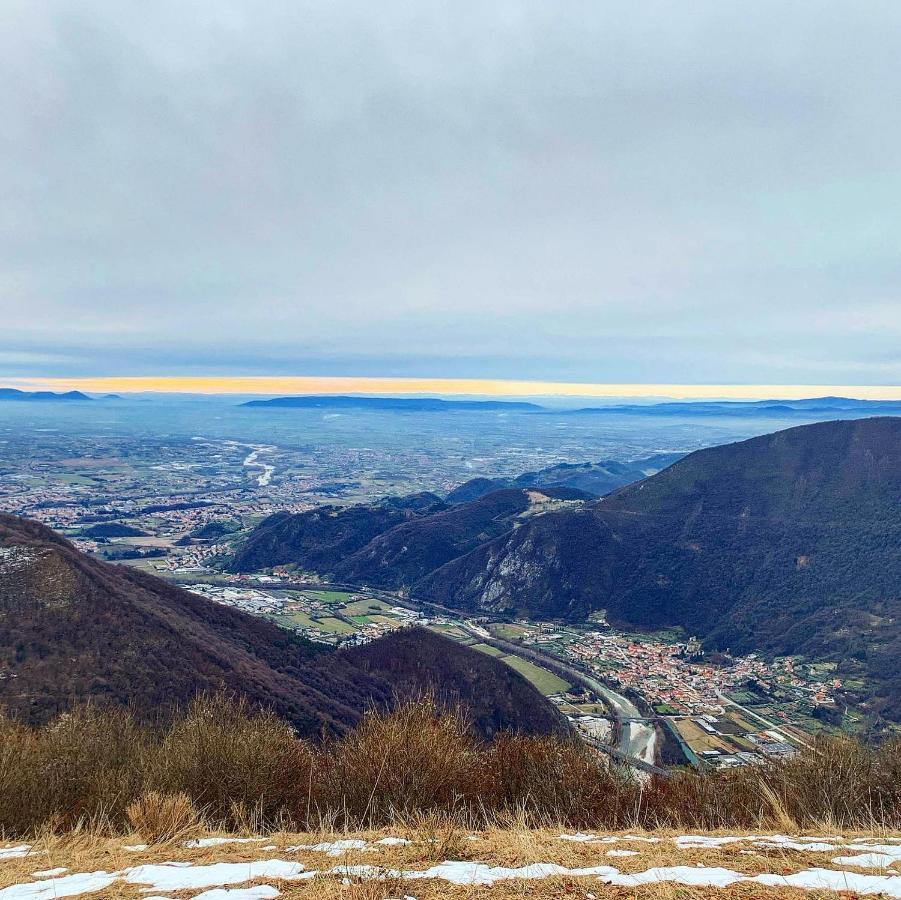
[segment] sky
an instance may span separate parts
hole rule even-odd
[[[659,385],[760,386],[901,386],[901,4],[894,2],[691,2],[399,2],[41,0],[4,0],[0,29],[0,383],[50,379],[75,386],[100,377],[338,376],[629,385],[659,393]]]

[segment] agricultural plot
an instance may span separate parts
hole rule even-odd
[[[502,661],[521,674],[546,696],[567,691],[572,687],[569,683],[551,672],[517,656],[506,655],[500,657]]]

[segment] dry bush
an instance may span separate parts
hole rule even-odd
[[[459,829],[517,821],[522,828],[555,824],[585,828],[761,828],[901,829],[901,739],[874,749],[850,739],[822,739],[789,761],[718,772],[679,771],[670,778],[655,777],[643,783],[621,776],[597,753],[572,740],[502,734],[488,745],[475,738],[462,714],[446,710],[429,699],[404,704],[392,713],[369,712],[356,730],[313,749],[274,715],[253,709],[247,702],[219,695],[200,697],[164,730],[148,728],[127,711],[82,707],[42,728],[28,728],[0,718],[0,834],[28,836],[43,831],[121,829],[130,823],[153,841],[195,821],[187,810],[202,810],[212,823],[230,829],[339,829],[420,823],[448,853],[457,845]]]
[[[713,772],[679,771],[669,778],[654,777],[644,786],[636,820],[644,828],[691,828],[707,830],[735,827],[753,828],[759,826],[769,806],[760,789],[759,773],[755,770],[740,769],[726,772]]]
[[[830,826],[836,828],[871,827],[897,827],[901,822],[901,740],[893,740],[874,750],[848,737],[818,739],[811,749],[781,764],[768,766],[761,772],[761,779],[790,818],[803,827]]]
[[[629,822],[638,799],[637,784],[620,777],[609,769],[605,758],[575,740],[505,734],[498,737],[486,751],[480,797],[487,810],[493,813],[518,810],[535,827],[563,821],[578,826],[615,828]]]
[[[122,820],[125,806],[140,792],[153,748],[152,732],[125,710],[101,710],[87,705],[62,716],[42,729],[27,729],[9,722],[0,725],[0,829],[12,834],[29,833],[49,824],[63,831],[85,823],[114,825]]]
[[[472,803],[483,756],[480,747],[461,713],[447,711],[428,698],[406,703],[391,713],[370,711],[355,731],[325,747],[322,754],[324,779],[318,804],[342,812],[346,825],[371,826],[390,823],[396,817],[419,813],[448,813]]]
[[[134,801],[126,807],[125,814],[129,825],[147,844],[158,844],[178,839],[197,829],[201,822],[201,818],[188,796],[184,793],[168,794],[151,791]]]
[[[889,741],[876,750],[850,738],[827,738],[823,737],[790,760],[714,773],[685,772],[668,779],[655,778],[647,788],[641,823],[648,827],[660,825],[673,827],[786,829],[799,828],[864,829],[901,827],[901,740]]]
[[[183,717],[176,719],[160,745],[153,780],[158,789],[170,793],[183,792],[214,821],[228,828],[245,828],[251,825],[257,830],[295,820],[305,811],[307,794],[314,779],[314,754],[307,744],[296,737],[290,727],[272,713],[254,709],[246,700],[222,695],[204,695],[196,699]]]

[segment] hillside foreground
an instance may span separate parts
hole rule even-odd
[[[472,832],[450,820],[423,819],[389,830],[344,833],[190,834],[147,846],[141,833],[110,837],[87,831],[38,837],[32,843],[0,844],[0,900],[47,900],[60,897],[90,896],[126,900],[268,900],[279,897],[289,900],[385,900],[430,900],[536,898],[710,898],[835,897],[838,891],[850,896],[901,897],[901,835],[880,833],[691,833],[673,830],[646,832],[568,832],[562,829],[526,829],[515,824]]]

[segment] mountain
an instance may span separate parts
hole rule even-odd
[[[478,478],[467,481],[450,492],[445,499],[450,503],[468,502],[498,489],[527,487],[554,488],[567,488],[576,492],[566,499],[588,499],[602,496],[622,486],[637,481],[666,467],[685,455],[681,453],[667,453],[627,462],[612,460],[603,460],[597,463],[586,463],[576,464],[562,463],[512,478]]]
[[[294,564],[307,571],[329,571],[344,559],[361,549],[375,537],[420,514],[423,506],[423,495],[415,495],[412,500],[393,498],[375,505],[359,505],[346,508],[327,506],[298,514],[276,513],[262,521],[256,528],[232,561],[231,571],[247,572],[279,565]],[[432,505],[441,506],[440,498],[428,494],[434,499]]]
[[[901,401],[882,401],[835,397],[824,397],[796,400],[724,401],[678,401],[650,404],[628,404],[598,407],[587,407],[564,411],[570,414],[608,414],[668,416],[747,416],[845,418],[849,416],[901,415]]]
[[[517,401],[482,401],[460,400],[453,401],[431,398],[406,398],[339,396],[300,396],[275,398],[267,400],[254,400],[243,403],[242,407],[269,408],[291,408],[349,410],[416,411],[541,411],[542,407],[533,403]]]
[[[356,723],[368,705],[388,705],[423,690],[434,690],[440,698],[464,703],[483,735],[504,728],[534,732],[557,732],[565,727],[556,711],[531,685],[502,663],[420,628],[393,635],[363,647],[337,651],[322,648],[264,620],[212,602],[133,569],[107,564],[85,555],[43,525],[0,514],[0,708],[29,722],[44,722],[77,702],[128,704],[150,715],[201,692],[223,688],[246,695],[255,703],[272,707],[306,736],[341,731]]]
[[[513,488],[492,492],[468,502],[448,505],[433,495],[391,498],[378,504],[345,508],[325,507],[297,514],[277,513],[260,523],[233,559],[231,571],[242,572],[286,564],[327,575],[336,582],[392,589],[407,588],[440,566],[504,534],[529,515],[559,505],[560,501],[582,500],[589,495],[563,488]],[[423,497],[434,499],[434,503],[425,503]]]
[[[61,393],[56,393],[45,391],[28,392],[10,388],[0,388],[0,401],[33,402],[64,401],[92,401],[90,397],[78,391],[72,391]]]
[[[434,511],[411,519],[376,536],[354,554],[336,561],[330,570],[339,582],[366,584],[377,587],[397,588],[411,585],[441,565],[508,531],[516,517],[528,510],[532,501],[525,490],[495,491],[473,502]]]
[[[613,624],[646,628],[680,625],[704,638],[709,646],[747,652],[802,653],[838,662],[846,676],[864,674],[872,686],[861,691],[860,700],[872,693],[872,708],[901,720],[901,514],[901,418],[883,417],[805,425],[742,442],[697,451],[657,474],[591,504],[532,518],[516,529],[437,569],[414,585],[413,594],[452,607],[577,620],[602,607]]]

